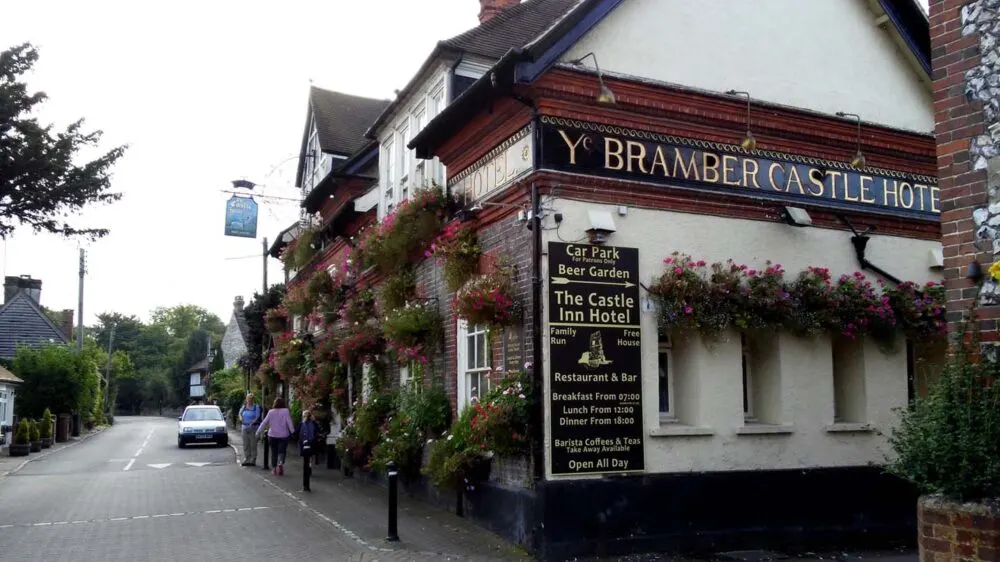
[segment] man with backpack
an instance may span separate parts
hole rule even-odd
[[[244,404],[239,411],[239,416],[242,426],[243,450],[243,461],[242,466],[256,466],[257,448],[257,437],[256,432],[261,422],[262,412],[262,408],[254,402],[254,397],[252,393],[248,393]]]

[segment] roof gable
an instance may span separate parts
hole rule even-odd
[[[12,358],[17,348],[21,346],[36,347],[51,343],[68,344],[67,336],[49,319],[35,302],[23,292],[19,292],[0,308],[0,357],[7,358]]]

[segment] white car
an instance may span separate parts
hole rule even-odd
[[[228,434],[224,418],[221,409],[217,406],[207,405],[205,406],[188,406],[178,420],[178,448],[184,448],[187,444],[198,443],[214,443],[219,446],[228,446]]]

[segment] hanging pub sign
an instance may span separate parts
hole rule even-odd
[[[235,195],[228,200],[226,205],[225,228],[225,235],[229,236],[251,238],[256,238],[257,225],[258,205],[252,197],[243,197]]]
[[[744,151],[738,147],[635,130],[545,116],[541,120],[541,168],[575,173],[640,181],[796,203],[920,218],[937,221],[940,215],[940,192],[934,178],[878,169],[856,170],[845,163],[808,158],[770,151]]]
[[[550,384],[551,471],[555,475],[644,471],[641,366],[641,347],[638,278],[638,249],[550,242],[548,248]]]

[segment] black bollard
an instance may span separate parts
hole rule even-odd
[[[389,488],[388,534],[386,541],[394,542],[399,541],[397,529],[397,483],[398,475],[396,463],[391,461],[387,464]]]

